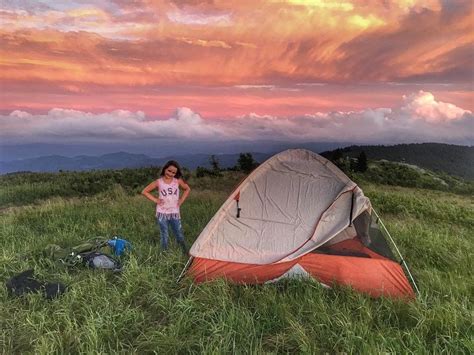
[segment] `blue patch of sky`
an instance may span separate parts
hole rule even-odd
[[[90,0],[84,1],[70,0],[66,1],[44,0],[1,0],[1,8],[12,10],[24,10],[33,13],[40,13],[48,11],[55,11],[64,12],[80,8],[96,7],[113,14],[119,12],[120,8],[115,4],[111,2],[103,0]]]
[[[41,0],[2,0],[0,8],[12,11],[26,11],[31,14],[40,15],[49,11],[66,12],[77,9],[98,8],[108,13],[118,19],[123,13],[122,9],[116,4],[112,2],[101,0],[95,0],[79,1],[75,0],[65,1]],[[136,39],[135,36],[129,36],[121,33],[119,23],[114,26],[100,28],[96,27],[92,29],[94,32],[109,38],[119,40],[131,40]],[[82,24],[79,22],[74,22],[68,23],[66,22],[54,24],[54,28],[60,31],[66,32],[73,31],[90,31],[91,29],[87,24],[87,19],[84,19]],[[47,28],[52,27],[46,23],[42,26],[35,25],[36,28]],[[133,26],[130,23],[127,27]]]
[[[49,5],[47,1],[36,0],[2,0],[0,3],[0,8],[8,10],[22,10],[30,12],[35,13],[46,11],[55,9]]]

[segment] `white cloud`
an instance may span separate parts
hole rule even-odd
[[[0,139],[6,141],[39,142],[50,142],[89,141],[93,140],[100,141],[118,141],[122,139],[161,138],[172,138],[205,139],[217,133],[215,127],[188,108],[178,108],[174,116],[165,120],[147,120],[144,112],[140,111],[134,112],[123,110],[118,110],[108,113],[96,114],[74,110],[56,108],[43,115],[33,115],[29,113],[17,110],[6,116],[0,114]]]
[[[410,95],[404,96],[401,105],[393,108],[383,108],[367,109],[355,112],[338,112],[307,114],[303,116],[287,118],[282,118],[252,114],[240,117],[238,121],[246,123],[238,126],[236,123],[226,126],[226,129],[238,129],[238,136],[252,139],[267,138],[298,141],[336,141],[366,143],[383,143],[424,142],[429,141],[468,144],[474,144],[474,117],[471,111],[465,110],[452,104],[436,101],[431,93],[421,91]]]
[[[213,14],[197,13],[176,9],[175,11],[171,11],[167,13],[168,20],[178,23],[189,25],[210,25],[231,26],[231,18],[230,14],[225,13],[221,14]]]
[[[326,83],[322,83],[317,82],[313,83],[300,83],[296,84],[297,86],[312,87],[316,87],[327,86],[327,84]]]
[[[188,141],[204,141],[208,142],[234,140],[254,141],[258,140],[311,141],[333,141],[363,143],[380,143],[425,142],[429,141],[464,144],[474,144],[474,116],[471,112],[448,103],[437,101],[431,93],[421,91],[404,97],[398,107],[366,109],[361,111],[318,113],[310,113],[305,115],[292,117],[280,117],[251,113],[231,119],[203,119],[201,115],[186,107],[179,107],[171,118],[160,120],[149,120],[142,111],[133,112],[122,110],[99,114],[55,108],[44,115],[37,115],[17,110],[8,115],[0,115],[0,140],[7,142],[61,142],[65,143],[91,141],[95,142],[149,139],[180,139]]]
[[[429,92],[419,91],[418,93],[409,95],[403,97],[404,105],[401,110],[414,117],[428,121],[434,122],[455,120],[462,116],[465,113],[470,113],[470,111],[464,110],[452,104],[436,101],[433,95]]]
[[[233,87],[238,89],[245,90],[260,90],[279,91],[298,92],[302,90],[298,88],[284,87],[280,87],[273,85],[247,85],[243,84],[245,85],[234,85]]]
[[[196,39],[184,38],[185,37],[178,39],[188,44],[195,45],[203,47],[214,47],[228,49],[232,48],[230,45],[223,41],[217,40],[208,40]]]
[[[245,85],[235,85],[234,88],[246,90],[249,89],[265,89],[272,90],[276,88],[276,86],[274,85],[249,85],[243,84]]]

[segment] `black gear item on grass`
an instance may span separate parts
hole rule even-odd
[[[44,286],[45,298],[50,300],[55,298],[61,295],[66,291],[66,287],[64,284],[60,283],[46,283]]]
[[[59,296],[65,292],[66,288],[65,284],[58,283],[54,283],[42,282],[38,280],[33,277],[34,271],[32,268],[14,276],[7,281],[6,285],[8,292],[11,296],[22,296],[23,294],[37,292],[42,292],[46,299],[52,299]]]
[[[34,269],[30,269],[23,272],[19,274],[14,276],[6,282],[6,287],[10,294],[16,296],[20,296],[26,293],[36,292],[41,291],[43,284],[37,280],[33,278]]]

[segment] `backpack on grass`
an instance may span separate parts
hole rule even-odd
[[[107,245],[112,249],[114,256],[120,256],[126,252],[132,250],[132,246],[131,243],[124,239],[121,239],[120,236],[114,236],[112,239],[107,242]]]
[[[51,244],[47,245],[43,251],[43,255],[55,260],[61,261],[62,259],[66,258],[72,254],[76,255],[81,253],[95,251],[102,251],[106,252],[108,240],[108,238],[101,237],[97,237],[86,240],[81,242],[81,243],[71,247],[63,248],[56,244]]]
[[[67,266],[76,266],[83,265],[99,269],[105,269],[120,270],[121,266],[118,261],[108,254],[111,254],[110,246],[108,244],[110,240],[102,237],[97,237],[82,242],[74,247],[66,248],[62,248],[55,244],[51,244],[46,247],[43,254],[54,260],[58,261]]]
[[[92,252],[88,253],[81,254],[82,262],[84,265],[94,269],[107,269],[111,270],[115,272],[121,271],[122,267],[119,261],[108,255],[98,252]]]

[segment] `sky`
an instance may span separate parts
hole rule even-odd
[[[148,141],[166,144],[192,141],[211,142],[272,140],[277,141],[306,142],[315,141],[389,144],[415,142],[439,142],[469,145],[474,144],[474,6],[472,0],[244,0],[234,1],[212,0],[69,0],[2,0],[0,7],[0,138],[1,144],[116,142]]]

